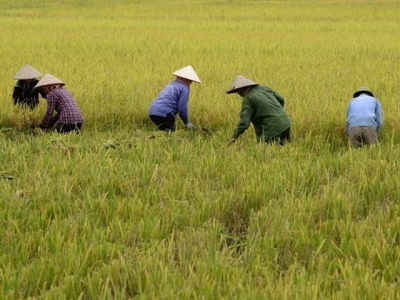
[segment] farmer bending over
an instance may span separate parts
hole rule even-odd
[[[79,133],[82,127],[83,119],[81,112],[74,98],[70,92],[62,87],[66,84],[59,79],[50,74],[45,74],[35,87],[36,90],[41,90],[46,95],[47,105],[47,109],[44,117],[39,127],[42,129],[51,129],[56,124],[55,129],[60,133],[66,133],[71,131],[75,131],[75,133]],[[54,111],[57,113],[53,116]]]
[[[187,129],[193,129],[194,125],[189,121],[188,112],[188,105],[190,90],[190,86],[193,81],[201,84],[201,82],[198,76],[192,67],[189,65],[171,74],[176,76],[176,80],[169,83],[153,101],[150,106],[148,113],[150,118],[157,126],[159,130],[171,131],[175,131],[176,127],[175,120],[176,115],[178,114]]]
[[[366,87],[361,87],[353,94],[353,98],[348,105],[346,121],[346,131],[349,137],[350,143],[353,148],[360,148],[363,144],[367,146],[378,143],[378,132],[383,124],[383,115],[380,102],[375,98],[373,93]]]
[[[266,86],[262,86],[242,76],[238,76],[235,80],[232,87],[227,92],[227,94],[236,93],[243,97],[240,115],[240,120],[235,130],[231,140],[228,142],[228,146],[236,142],[239,136],[245,132],[251,123],[253,124],[258,142],[275,143],[282,145],[286,142],[290,142],[290,130],[291,122],[284,108],[284,101],[283,97]]]

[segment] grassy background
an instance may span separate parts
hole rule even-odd
[[[36,298],[41,299],[189,299],[383,299],[399,298],[400,226],[398,163],[400,141],[398,115],[400,50],[400,4],[396,1],[110,1],[32,1],[0,1],[0,73],[2,77],[0,84],[0,262],[0,299]],[[46,108],[44,99],[35,111],[29,112],[12,106],[13,76],[26,62],[61,79],[75,96],[86,120],[82,135],[32,134],[29,126],[39,123]],[[285,97],[292,122],[293,144],[283,148],[256,145],[252,127],[230,148],[225,147],[238,120],[240,97],[224,93],[239,74],[271,87]],[[210,128],[211,134],[179,131],[171,136],[156,132],[146,113],[150,102],[173,77],[170,73],[188,64],[194,67],[203,83],[191,85],[190,115],[192,123]],[[345,113],[353,92],[361,85],[369,86],[382,103],[385,119],[378,148],[350,151],[344,132]]]

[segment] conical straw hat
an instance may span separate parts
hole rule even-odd
[[[259,85],[251,80],[240,75],[238,76],[237,76],[232,86],[226,93],[228,94],[235,93],[240,89],[244,87],[255,86]]]
[[[19,80],[34,79],[39,77],[43,75],[43,74],[33,67],[27,64],[21,68],[14,76],[14,79]]]
[[[48,73],[46,74],[45,74],[37,84],[36,83],[35,89],[45,86],[50,85],[54,85],[58,84],[60,85],[64,85],[66,84],[59,79],[52,75]]]
[[[364,93],[369,95],[373,97],[374,97],[374,95],[368,87],[361,87],[353,94],[353,98],[355,98],[359,96],[360,94]]]
[[[201,83],[200,79],[192,67],[192,66],[189,65],[172,73],[172,75],[174,75],[183,78],[188,79],[195,82]]]

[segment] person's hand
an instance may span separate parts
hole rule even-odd
[[[235,143],[236,141],[237,140],[233,138],[228,142],[227,146],[229,146]]]
[[[191,129],[195,129],[195,126],[190,122],[185,125],[186,127],[186,129],[191,130]]]
[[[31,134],[34,136],[38,135],[42,135],[45,134],[45,131],[39,127],[33,127],[35,128],[31,128]]]

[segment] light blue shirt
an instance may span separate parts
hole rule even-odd
[[[346,124],[346,131],[349,135],[349,129],[353,127],[363,126],[372,127],[379,131],[379,130],[383,124],[383,115],[381,105],[378,99],[366,94],[361,94],[359,97],[353,98],[349,104],[347,111]]]
[[[162,117],[166,117],[171,112],[175,117],[179,112],[179,115],[185,125],[189,123],[188,112],[188,105],[190,89],[185,83],[179,80],[175,80],[167,85],[153,101],[150,106],[149,111],[149,115],[154,115]]]

